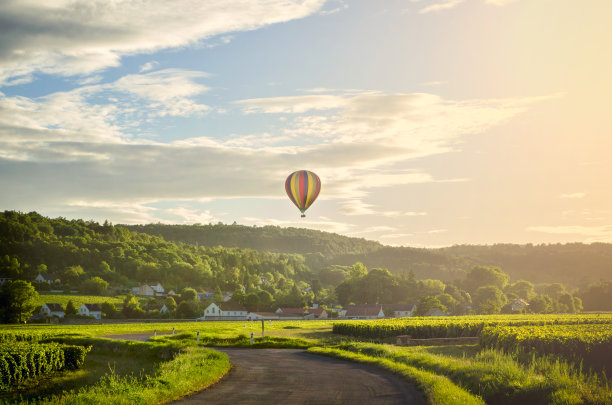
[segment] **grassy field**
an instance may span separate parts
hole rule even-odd
[[[106,302],[114,304],[117,308],[121,308],[124,300],[125,296],[118,296],[114,297],[108,296],[83,295],[71,294],[48,294],[44,293],[39,293],[39,296],[36,305],[41,306],[45,303],[57,303],[62,305],[65,310],[68,301],[72,300],[77,309],[84,303],[96,303],[100,304]],[[140,301],[146,300],[145,298]]]
[[[604,372],[583,369],[580,365],[553,354],[521,355],[475,345],[458,345],[401,347],[388,344],[389,338],[375,339],[344,335],[331,332],[335,321],[265,321],[262,340],[262,322],[185,322],[66,326],[62,325],[19,325],[3,327],[0,335],[28,335],[57,336],[74,344],[75,339],[106,340],[95,337],[135,333],[169,333],[175,328],[175,335],[156,337],[149,345],[180,344],[184,349],[178,357],[197,354],[204,345],[250,347],[250,333],[256,338],[254,347],[284,347],[307,348],[313,353],[367,363],[390,370],[404,377],[422,391],[430,404],[480,403],[503,404],[612,404],[611,382]],[[73,397],[82,399],[108,391],[111,398],[127,386],[157,378],[161,369],[175,360],[157,361],[154,356],[130,354],[123,357],[128,359],[135,358],[134,362],[119,360],[111,369],[105,370],[103,364],[109,361],[104,351],[92,350],[83,370],[55,378],[62,378],[74,392]],[[179,387],[167,392],[163,385],[156,387],[154,383],[147,394],[138,394],[128,390],[139,403],[156,403],[190,387]],[[564,327],[567,316],[560,317],[557,324],[551,315],[529,317],[530,322],[525,325],[525,332],[537,330],[536,321]],[[55,391],[58,382],[51,381],[29,395],[47,395]],[[496,316],[479,320],[495,325],[500,318],[505,320],[518,318]],[[450,324],[458,318],[431,319],[431,326],[437,328],[446,319]],[[402,321],[424,323],[425,318]],[[611,328],[612,324],[606,322],[597,328]],[[196,334],[200,331],[200,345],[196,345]],[[80,392],[94,381],[98,381],[85,391]],[[225,372],[221,366],[217,378]],[[197,382],[193,386],[204,386]],[[201,377],[193,376],[194,381]]]

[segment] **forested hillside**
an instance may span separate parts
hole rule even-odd
[[[437,279],[449,281],[463,278],[475,265],[498,266],[514,280],[524,279],[536,283],[546,283],[561,282],[572,288],[584,287],[589,283],[609,279],[612,275],[612,244],[595,243],[590,245],[577,243],[568,244],[534,245],[499,244],[493,245],[464,245],[435,249],[384,246],[376,242],[313,230],[270,226],[260,227],[250,227],[238,225],[176,225],[151,224],[124,227],[132,230],[160,236],[167,240],[198,244],[210,247],[219,245],[287,253],[299,253],[305,256],[307,265],[317,272],[331,265],[348,266],[360,261],[370,268],[385,268],[396,274],[407,274],[411,269],[419,279]]]
[[[83,220],[49,219],[34,213],[25,214],[9,211],[0,214],[0,277],[33,280],[38,273],[58,275],[64,288],[79,286],[90,277],[99,277],[114,286],[129,287],[145,282],[160,282],[168,289],[178,289],[188,286],[196,288],[207,287],[233,291],[241,286],[247,287],[260,284],[262,275],[288,289],[301,280],[310,280],[310,271],[301,255],[260,252],[250,249],[199,246],[166,241],[160,237],[131,231],[123,227]]]
[[[109,286],[118,292],[143,283],[161,283],[168,290],[180,291],[187,287],[200,291],[212,288],[219,297],[223,291],[235,292],[233,298],[250,309],[273,310],[275,306],[299,307],[316,302],[324,305],[420,303],[420,308],[442,308],[452,314],[466,313],[471,308],[479,313],[497,313],[507,310],[513,299],[530,300],[530,310],[537,312],[573,312],[583,306],[578,297],[583,299],[585,308],[591,310],[610,310],[612,281],[590,282],[610,279],[611,246],[606,244],[521,246],[517,245],[459,246],[442,249],[424,249],[383,246],[377,243],[323,232],[272,227],[261,228],[219,224],[186,226],[154,225],[125,227],[91,221],[46,218],[36,213],[0,212],[0,278],[33,282],[38,291],[50,288],[100,294]],[[39,273],[50,279],[52,285],[34,280]],[[316,251],[319,245],[324,253]],[[305,254],[294,253],[293,248]]]

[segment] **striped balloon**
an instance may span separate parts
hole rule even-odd
[[[321,183],[319,178],[315,173],[305,170],[300,170],[289,175],[286,181],[285,186],[286,192],[289,197],[302,213],[302,217],[306,217],[304,213],[316,199],[321,189]]]

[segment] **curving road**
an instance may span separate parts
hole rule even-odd
[[[232,370],[216,384],[201,391],[173,402],[175,404],[239,405],[246,404],[288,404],[292,405],[303,404],[406,404],[425,404],[423,397],[411,384],[390,372],[366,365],[315,355],[302,350],[290,349],[257,349],[215,348],[213,349],[229,354]],[[105,336],[109,338],[146,341],[154,334],[129,334]]]
[[[357,363],[348,362],[307,353],[303,350],[285,349],[249,349],[215,348],[229,355],[233,368],[220,382],[204,390],[174,402],[176,404],[316,404],[425,404],[423,397],[411,384],[389,372]]]

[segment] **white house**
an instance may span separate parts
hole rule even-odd
[[[164,290],[163,286],[159,283],[153,285],[145,284],[138,287],[133,287],[132,291],[134,295],[143,296],[164,296]]]
[[[151,287],[156,293],[156,295],[163,295],[165,291],[162,285],[159,282],[154,285],[151,285]]]
[[[47,317],[54,317],[63,318],[65,314],[64,309],[61,304],[55,303],[46,303],[44,304],[43,304],[40,310],[40,314]]]
[[[417,308],[417,304],[395,304],[391,305],[385,305],[384,310],[387,316],[396,318],[405,317],[410,317],[414,312]]]
[[[525,309],[525,308],[530,305],[524,300],[522,299],[516,299],[512,302],[511,307],[512,311],[515,312],[519,312]]]
[[[101,308],[99,304],[82,304],[80,308],[78,310],[78,314],[84,316],[88,316],[93,317],[96,319],[101,319],[102,315],[102,313]]]
[[[160,314],[164,314],[168,312],[169,312],[169,310],[165,304],[160,308],[159,312]]]
[[[46,283],[51,284],[55,282],[56,280],[60,280],[60,277],[56,274],[52,273],[48,273],[43,275],[42,273],[39,273],[35,279],[35,281],[37,281],[41,283]]]
[[[226,302],[221,303],[212,303],[205,309],[204,314],[199,320],[246,320],[248,312],[243,306],[238,303]]]
[[[349,306],[344,316],[350,319],[379,319],[385,316],[383,309],[381,305],[362,305],[358,306]]]

